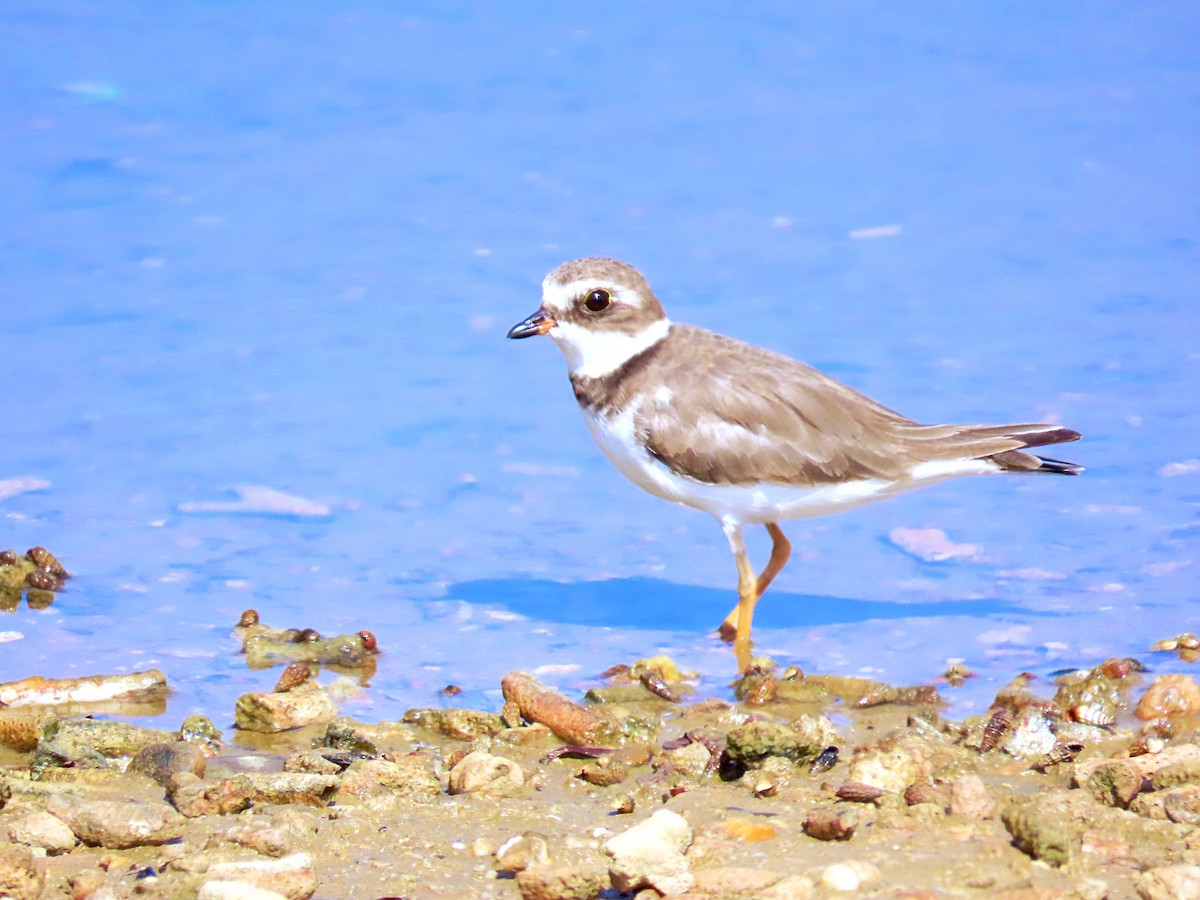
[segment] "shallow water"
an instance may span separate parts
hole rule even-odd
[[[951,694],[963,712],[985,705],[999,679],[1131,654],[1196,622],[1200,488],[1200,315],[1196,236],[1200,231],[1200,16],[1193,4],[965,7],[947,3],[796,8],[759,4],[584,8],[426,4],[82,4],[6,3],[0,121],[0,276],[7,403],[0,478],[44,481],[41,489],[2,491],[0,547],[49,546],[75,575],[51,608],[0,615],[0,680],[162,667],[175,689],[163,725],[199,710],[228,725],[237,693],[269,687],[278,672],[248,672],[227,635],[242,609],[254,606],[270,624],[377,633],[384,652],[370,690],[346,706],[355,715],[388,719],[458,683],[465,703],[497,706],[500,674],[519,665],[573,691],[610,664],[664,650],[705,673],[704,690],[721,694],[734,662],[709,633],[733,602],[734,568],[715,522],[641,494],[602,459],[581,425],[557,350],[547,341],[505,342],[505,329],[536,308],[542,274],[575,255],[617,255],[642,267],[672,315],[801,357],[916,418],[931,421],[1063,421],[1086,437],[1055,454],[1089,467],[1083,478],[1000,478],[944,485],[840,517],[788,524],[796,556],[758,610],[758,649],[805,668],[928,682],[959,657],[983,676]],[[909,529],[942,528],[959,555],[927,562],[888,537]],[[302,514],[280,512],[261,488],[303,499]],[[1183,666],[1154,656],[1155,672]]]

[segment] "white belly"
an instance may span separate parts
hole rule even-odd
[[[602,451],[623,474],[640,487],[656,496],[704,511],[722,520],[730,520],[745,524],[761,524],[795,518],[817,517],[855,508],[914,489],[959,476],[998,473],[1000,468],[988,461],[972,459],[923,463],[915,467],[906,479],[894,481],[867,479],[833,485],[807,486],[769,483],[738,485],[705,483],[677,474],[649,453],[635,438],[632,411],[606,420],[584,412],[584,419],[593,438]]]

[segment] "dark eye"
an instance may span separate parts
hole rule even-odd
[[[598,312],[607,308],[611,303],[611,295],[607,290],[599,289],[594,289],[588,293],[584,301],[587,309],[593,312]]]

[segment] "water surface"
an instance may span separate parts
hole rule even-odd
[[[470,704],[497,707],[499,676],[519,665],[572,692],[609,665],[662,650],[706,674],[703,689],[720,695],[734,663],[710,632],[732,603],[735,574],[718,526],[708,517],[643,495],[612,469],[587,438],[553,344],[504,341],[505,330],[536,307],[542,274],[568,257],[615,254],[643,268],[671,315],[805,359],[916,418],[929,421],[1063,421],[1087,437],[1057,454],[1088,466],[1083,478],[1001,478],[943,485],[840,517],[789,524],[797,555],[758,609],[759,649],[803,668],[928,682],[959,657],[983,676],[954,694],[961,711],[985,705],[999,679],[1142,652],[1155,638],[1196,629],[1200,486],[1200,315],[1196,236],[1200,231],[1200,13],[1193,4],[807,5],[693,3],[584,9],[543,3],[502,10],[486,4],[92,4],[8,2],[0,14],[5,53],[0,101],[0,286],[6,410],[0,479],[34,478],[47,486],[0,498],[0,547],[49,546],[76,576],[49,609],[0,616],[0,679],[163,668],[175,689],[163,725],[199,710],[227,725],[237,693],[269,687],[277,673],[248,672],[227,635],[243,608],[256,607],[267,622],[335,633],[371,628],[385,650],[370,689],[346,708],[367,718],[395,717],[456,682]],[[959,555],[928,562],[888,538],[897,529],[941,528]],[[302,516],[261,503],[262,488],[300,499]],[[766,535],[753,535],[751,554],[765,561]],[[1182,666],[1155,656],[1155,672]]]

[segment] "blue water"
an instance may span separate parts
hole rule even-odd
[[[1007,676],[1142,652],[1153,639],[1197,629],[1200,522],[1200,12],[1194,4],[792,4],[522,5],[356,2],[337,4],[15,2],[0,9],[0,337],[6,398],[0,476],[49,484],[0,499],[0,548],[46,544],[75,575],[51,608],[0,615],[0,680],[162,667],[175,689],[163,725],[200,710],[227,725],[237,693],[269,687],[277,673],[248,672],[227,635],[242,609],[255,606],[270,624],[377,633],[384,652],[370,687],[345,708],[367,718],[392,718],[456,682],[471,705],[497,706],[499,675],[520,665],[573,692],[610,664],[664,650],[705,674],[704,690],[721,694],[734,661],[708,634],[733,602],[734,568],[713,520],[642,494],[608,466],[583,430],[558,352],[549,341],[505,342],[506,329],[537,307],[543,273],[572,256],[617,255],[641,267],[672,315],[808,360],[911,416],[928,421],[1063,421],[1086,438],[1056,454],[1089,467],[1083,478],[1007,478],[945,485],[840,517],[788,524],[797,555],[758,609],[758,649],[805,668],[927,682],[958,657],[984,676],[955,693],[959,710],[976,709]],[[941,528],[963,555],[928,563],[888,538],[897,528]],[[248,485],[304,499],[312,515],[220,507]],[[754,534],[750,552],[765,561],[766,538]],[[1156,656],[1156,672],[1183,666]]]

